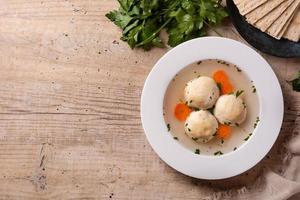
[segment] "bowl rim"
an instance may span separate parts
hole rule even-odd
[[[185,42],[172,49],[159,59],[149,74],[145,82],[141,98],[141,120],[144,131],[149,142],[153,149],[163,161],[176,170],[186,175],[197,178],[210,180],[227,178],[235,176],[244,172],[256,165],[269,151],[277,139],[282,123],[284,106],[282,92],[279,82],[271,67],[262,56],[252,49],[244,44],[231,39],[218,37],[202,37]],[[219,156],[208,156],[195,154],[173,139],[167,129],[163,116],[163,104],[165,93],[170,82],[175,75],[181,70],[190,64],[198,61],[208,59],[220,59],[234,64],[243,70],[250,79],[254,81],[258,94],[260,105],[260,121],[253,134],[248,141],[235,151]]]

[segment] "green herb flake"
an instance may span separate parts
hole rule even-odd
[[[189,103],[191,104],[193,101],[194,100],[190,100]]]
[[[188,131],[191,132],[191,130],[192,129],[188,128]]]
[[[242,71],[239,67],[235,65],[234,67],[236,68],[237,72],[242,72]]]
[[[246,103],[244,101],[243,104],[244,108],[246,108]]]
[[[245,92],[242,90],[240,90],[235,93],[236,98],[237,98]]]
[[[253,84],[252,89],[252,93],[256,93],[256,88]]]
[[[224,125],[230,126],[231,124],[231,122],[224,122]]]
[[[240,125],[237,123],[235,123],[235,126],[239,127]]]
[[[237,147],[234,147],[233,151],[237,150]]]
[[[200,149],[196,149],[194,153],[199,155],[200,153]]]
[[[217,132],[216,132],[211,136],[216,136],[217,134]]]
[[[171,129],[170,124],[167,124],[167,129],[169,133]]]
[[[214,153],[215,156],[219,156],[224,154],[223,153],[222,151],[218,151]]]
[[[257,117],[255,123],[254,122],[254,127],[255,129],[260,121],[259,117]]]
[[[250,133],[244,140],[244,141],[248,141],[249,139],[252,135],[252,133]]]
[[[192,137],[193,140],[196,141],[198,140],[198,138]]]
[[[178,140],[178,137],[173,137],[174,140]]]
[[[221,144],[224,144],[224,140],[222,138],[221,140]]]
[[[221,92],[222,86],[222,84],[218,82],[217,85],[217,86]]]

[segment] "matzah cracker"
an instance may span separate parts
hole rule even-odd
[[[246,19],[250,24],[254,24],[255,23],[260,19],[266,15],[278,6],[286,0],[270,0],[268,1],[257,8],[246,15]]]
[[[295,0],[283,14],[267,29],[267,33],[272,36],[276,38],[277,38],[280,32],[285,25],[289,20],[293,15],[297,9],[300,3],[300,0]]]
[[[241,15],[245,15],[258,7],[268,1],[266,0],[250,0],[252,1],[246,0],[248,1],[243,1],[239,4],[237,4],[237,6]]]
[[[288,21],[284,26],[282,29],[279,33],[279,34],[274,37],[275,38],[279,40],[279,38],[280,40],[289,26],[293,18],[293,16],[291,16]]]
[[[283,36],[285,38],[295,42],[298,42],[300,38],[300,8],[299,7],[297,11],[296,12],[296,13],[287,29]]]
[[[266,32],[266,31],[277,19],[278,18],[282,15],[285,11],[295,0],[287,0],[281,4],[269,13],[255,23],[254,25],[261,30],[261,31]]]

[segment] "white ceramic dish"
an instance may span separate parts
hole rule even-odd
[[[242,43],[229,39],[217,37],[204,37],[186,42],[172,49],[161,58],[156,64],[150,73],[145,83],[141,100],[141,117],[144,130],[150,144],[159,157],[163,160],[170,166],[180,172],[189,176],[202,179],[219,179],[228,178],[242,173],[249,169],[259,162],[268,152],[276,140],[281,128],[283,117],[283,98],[281,89],[277,78],[269,64],[257,53],[252,49]],[[223,60],[238,65],[254,82],[259,96],[260,108],[260,122],[252,136],[248,141],[235,151],[219,156],[214,156],[198,155],[187,149],[174,139],[167,130],[163,115],[163,102],[165,93],[170,81],[180,70],[192,63],[208,59],[216,59]]]

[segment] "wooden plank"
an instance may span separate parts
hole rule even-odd
[[[286,116],[280,138],[270,154],[270,156],[253,169],[243,175],[224,181],[206,181],[196,180],[176,172],[159,159],[148,143],[141,127],[139,105],[142,88],[147,75],[157,60],[165,53],[168,49],[156,49],[146,52],[142,50],[131,50],[128,45],[119,40],[120,30],[103,16],[110,10],[117,7],[117,1],[101,0],[69,0],[63,1],[51,0],[41,1],[11,0],[0,2],[0,164],[0,199],[150,199],[211,199],[214,195],[222,195],[222,190],[246,185],[250,179],[254,181],[261,168],[281,163],[281,155],[277,152],[284,140],[299,129],[300,99],[291,89],[285,80],[291,79],[299,68],[299,60],[293,59],[288,60],[265,56],[272,65],[282,84],[286,99]],[[218,29],[224,36],[244,42],[229,23]]]

